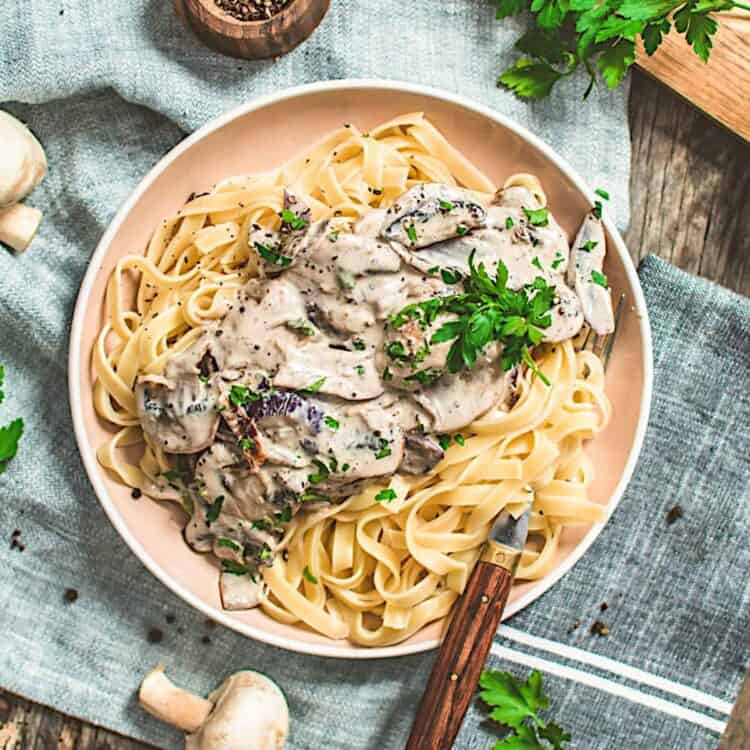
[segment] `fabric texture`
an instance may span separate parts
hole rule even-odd
[[[249,63],[222,57],[203,48],[163,0],[106,3],[96,0],[7,0],[0,16],[0,100],[9,111],[30,124],[48,151],[50,173],[30,202],[46,209],[40,234],[24,257],[0,251],[0,362],[6,366],[6,398],[0,409],[0,425],[22,415],[27,426],[18,455],[0,478],[0,687],[167,749],[181,747],[179,735],[139,710],[134,692],[145,671],[162,660],[179,683],[204,694],[231,672],[246,666],[267,673],[285,689],[293,719],[289,748],[401,748],[434,655],[351,663],[287,653],[212,626],[147,573],[107,521],[85,476],[74,441],[66,394],[66,363],[69,327],[76,293],[93,248],[116,210],[147,170],[188,131],[230,106],[290,85],[324,78],[382,76],[429,83],[473,97],[529,126],[569,159],[594,186],[608,187],[618,224],[626,223],[629,147],[626,126],[626,90],[596,92],[585,105],[580,100],[581,81],[568,80],[547,103],[525,104],[494,87],[496,74],[510,58],[520,23],[495,23],[490,3],[468,0],[363,3],[335,0],[322,26],[305,44],[280,61]],[[616,514],[581,562],[537,602],[512,619],[513,627],[645,669],[731,702],[736,696],[747,658],[750,553],[741,532],[750,526],[748,495],[749,359],[750,302],[649,258],[640,271],[655,330],[656,389],[652,417],[640,465]],[[716,746],[716,731],[579,683],[546,673],[554,719],[573,732],[573,748],[707,748]],[[477,700],[458,739],[458,748],[489,748],[500,735]],[[597,617],[610,625],[607,637],[589,636],[589,626]],[[685,515],[669,527],[663,517],[678,502]],[[516,661],[536,654],[530,647],[512,643]],[[78,590],[76,602],[65,601],[65,588]],[[575,666],[575,660],[554,656],[558,664]],[[615,686],[633,682],[607,675]],[[507,668],[510,662],[493,657],[493,665]],[[696,706],[672,696],[674,704]],[[705,716],[727,718],[702,708]]]

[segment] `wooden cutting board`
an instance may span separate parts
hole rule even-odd
[[[637,53],[637,65],[642,69],[662,82],[709,115],[746,140],[750,142],[750,15],[742,10],[716,14],[719,24],[708,64],[704,63],[687,44],[683,35],[679,35],[673,31],[665,37],[658,51],[650,58],[641,47]]]

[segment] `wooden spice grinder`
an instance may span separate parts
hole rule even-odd
[[[209,46],[224,54],[247,59],[261,59],[283,55],[305,40],[319,24],[327,11],[331,0],[292,0],[278,13],[267,19],[256,21],[240,21],[224,11],[212,0],[176,0],[177,9],[182,12],[198,36]]]

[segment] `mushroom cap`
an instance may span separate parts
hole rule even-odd
[[[8,113],[0,110],[0,141],[4,145],[0,151],[0,209],[12,205],[22,200],[39,184],[46,174],[47,161],[43,148],[28,128]]]
[[[214,704],[214,708],[202,727],[197,732],[186,736],[185,750],[281,750],[287,738],[289,729],[289,713],[285,697],[277,685],[264,675],[251,671],[241,671],[228,678],[209,698]]]

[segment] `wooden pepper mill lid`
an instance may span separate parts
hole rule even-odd
[[[307,38],[318,25],[328,10],[330,0],[292,0],[281,10],[270,18],[257,21],[241,21],[221,9],[214,0],[178,0],[178,9],[182,11],[197,35],[207,44],[218,51],[233,56],[248,59],[258,59],[280,56],[291,50]]]

